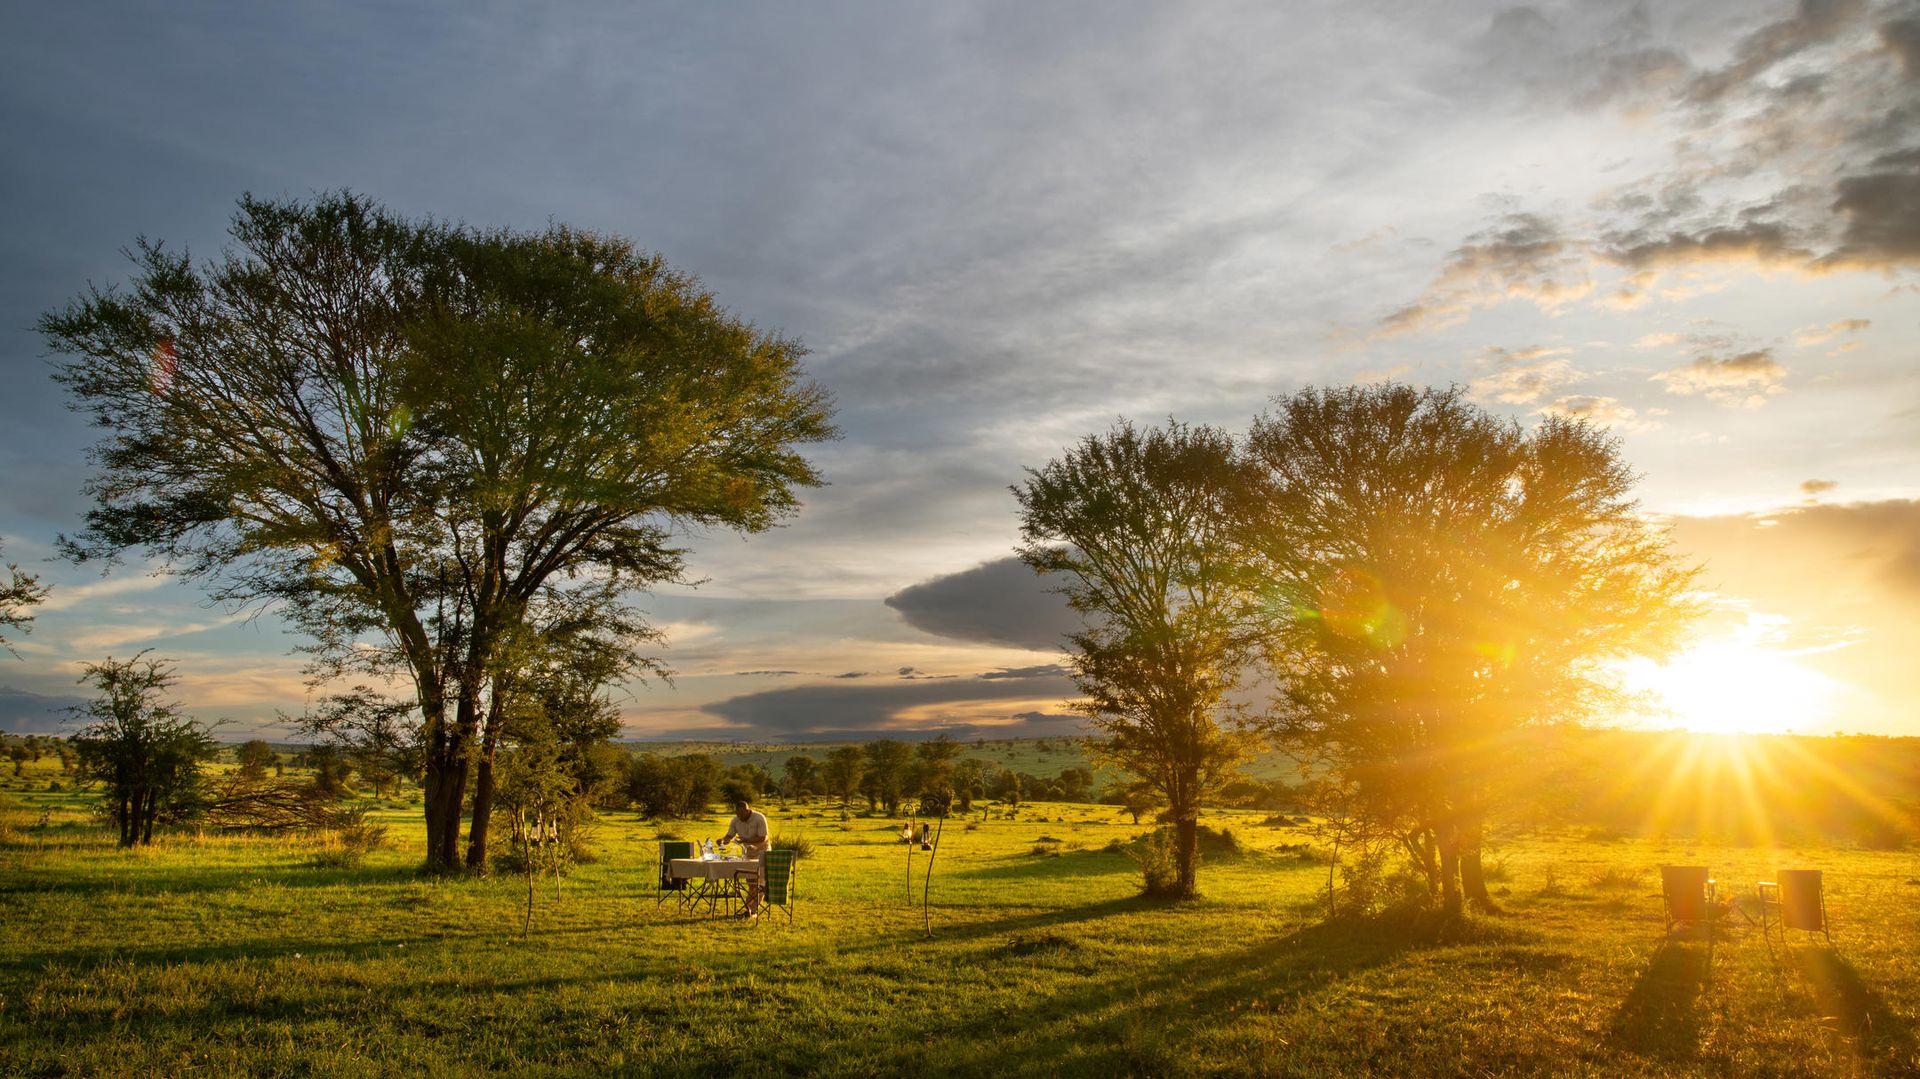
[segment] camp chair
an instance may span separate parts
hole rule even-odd
[[[688,881],[671,877],[670,864],[673,859],[693,858],[693,843],[689,841],[661,841],[659,845],[658,892],[656,904],[670,897],[686,902]]]
[[[1709,877],[1707,866],[1672,866],[1662,865],[1661,870],[1666,929],[1669,938],[1677,926],[1702,925],[1706,926],[1710,961],[1714,945],[1716,926],[1715,882]]]
[[[791,850],[768,850],[760,856],[759,876],[762,890],[760,910],[764,913],[769,907],[784,910],[791,925],[793,918],[793,885],[795,873],[795,853]]]
[[[1771,932],[1777,925],[1784,948],[1787,929],[1797,929],[1809,933],[1820,932],[1828,943],[1832,943],[1825,909],[1822,870],[1777,870],[1776,881],[1760,881],[1757,886],[1761,900],[1762,929],[1771,949]]]

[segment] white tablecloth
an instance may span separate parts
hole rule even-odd
[[[669,875],[675,879],[731,880],[738,872],[752,876],[757,876],[759,872],[759,863],[757,859],[742,859],[736,858],[707,860],[698,858],[672,859],[669,864]]]

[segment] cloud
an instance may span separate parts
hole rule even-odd
[[[1879,34],[1886,48],[1900,59],[1905,78],[1911,81],[1920,81],[1920,15],[1907,15],[1885,22],[1879,29]]]
[[[1016,557],[1007,557],[911,586],[887,597],[884,602],[916,629],[950,639],[1052,652],[1062,647],[1066,635],[1080,629],[1080,622],[1061,596],[1048,590],[1044,580]]]
[[[938,730],[994,728],[1013,722],[1016,715],[1041,711],[1078,695],[1064,668],[1050,665],[1023,669],[1005,669],[962,678],[826,683],[787,687],[742,695],[703,705],[700,711],[721,718],[730,736],[771,739],[833,736],[853,733],[926,734]]]
[[[1598,426],[1618,428],[1631,431],[1651,430],[1659,425],[1650,421],[1639,419],[1637,410],[1624,405],[1616,398],[1599,395],[1572,395],[1561,397],[1547,403],[1540,409],[1541,413],[1585,421]]]
[[[84,706],[87,702],[83,698],[67,696],[48,696],[17,689],[10,686],[0,686],[0,729],[16,734],[42,734],[67,733],[73,728],[67,713],[67,708]]]
[[[1795,344],[1803,346],[1810,346],[1824,343],[1840,336],[1859,332],[1871,326],[1871,320],[1856,318],[1832,322],[1823,326],[1809,327],[1799,332],[1795,338]]]
[[[1769,349],[1760,349],[1729,356],[1701,355],[1688,364],[1656,373],[1651,379],[1663,383],[1669,393],[1684,395],[1704,394],[1707,398],[1723,405],[1753,408],[1764,404],[1767,397],[1779,393],[1787,370],[1774,360]]]
[[[1811,498],[1832,490],[1838,486],[1836,481],[1817,479],[1810,479],[1800,483],[1799,488],[1802,493]]]
[[[1528,300],[1549,314],[1593,289],[1584,269],[1586,259],[1576,243],[1570,242],[1553,220],[1533,213],[1508,213],[1455,249],[1419,300],[1384,317],[1379,332],[1388,335],[1441,327],[1462,321],[1476,308],[1491,306],[1512,299]]]
[[[1604,258],[1634,270],[1662,269],[1711,262],[1738,262],[1764,267],[1792,267],[1804,265],[1812,258],[1812,251],[1798,244],[1787,227],[1773,222],[1750,222],[1735,226],[1711,228],[1692,233],[1675,232],[1657,236],[1634,232],[1607,237],[1601,252]]]
[[[1643,107],[1691,73],[1692,67],[1681,53],[1654,41],[1646,8],[1636,5],[1616,14],[1593,4],[1590,9],[1575,6],[1550,16],[1533,7],[1515,6],[1497,12],[1473,50],[1483,60],[1482,71],[1524,88],[1530,100],[1555,99],[1576,108],[1589,109],[1611,104],[1632,108]]]
[[[1880,269],[1920,262],[1920,150],[1907,150],[1876,159],[1873,171],[1840,179],[1832,208],[1846,219],[1840,246],[1820,261],[1823,267]]]
[[[1512,404],[1532,404],[1585,377],[1565,357],[1571,350],[1536,346],[1509,352],[1500,348],[1489,349],[1485,358],[1497,364],[1499,368],[1492,374],[1474,379],[1470,384],[1470,391],[1476,398]]]
[[[1670,523],[1675,547],[1706,563],[1703,584],[1728,598],[1746,600],[1753,610],[1782,613],[1792,618],[1784,645],[1807,650],[1798,661],[1861,689],[1878,713],[1841,717],[1847,729],[1899,728],[1910,722],[1914,700],[1920,699],[1920,667],[1910,660],[1920,652],[1920,629],[1910,615],[1920,604],[1920,500],[1804,505],[1764,514],[1677,518]]]
[[[171,622],[151,623],[117,623],[91,622],[85,629],[70,633],[66,639],[71,647],[83,653],[96,654],[127,645],[174,638],[225,627],[245,618],[245,614],[194,623]]]
[[[1685,89],[1684,98],[1697,104],[1716,103],[1798,53],[1832,40],[1868,10],[1863,0],[1801,0],[1793,16],[1764,26],[1748,35],[1736,45],[1732,60],[1722,68],[1699,75]]]
[[[1504,298],[1529,298],[1553,315],[1578,300],[1617,310],[1640,308],[1656,298],[1677,302],[1720,286],[1714,281],[1660,287],[1663,276],[1711,266],[1808,274],[1893,269],[1920,263],[1920,88],[1920,18],[1910,13],[1879,21],[1864,0],[1805,0],[1784,17],[1767,20],[1739,35],[1728,55],[1698,66],[1687,55],[1720,56],[1723,31],[1708,17],[1690,27],[1667,20],[1661,28],[1677,40],[1658,42],[1647,12],[1637,5],[1625,15],[1515,8],[1496,14],[1479,46],[1488,78],[1523,87],[1530,111],[1553,99],[1572,109],[1614,108],[1641,125],[1651,120],[1671,135],[1666,154],[1591,202],[1586,214],[1544,209],[1513,210],[1507,193],[1494,194],[1506,207],[1491,229],[1469,237],[1425,291],[1382,321],[1382,334],[1445,328]]]
[[[160,575],[130,576],[124,575],[78,585],[62,585],[50,591],[49,596],[35,609],[42,613],[66,610],[91,601],[152,591],[177,582],[176,578]]]

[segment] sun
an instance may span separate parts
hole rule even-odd
[[[1798,662],[1791,653],[1761,645],[1744,632],[1697,642],[1662,666],[1643,661],[1630,665],[1626,675],[1628,687],[1649,693],[1668,716],[1652,717],[1702,734],[1785,733],[1823,726],[1836,715],[1842,686],[1837,681]]]

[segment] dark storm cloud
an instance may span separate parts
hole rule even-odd
[[[86,703],[82,698],[43,695],[0,685],[0,729],[16,734],[41,734],[70,733],[74,728],[67,709],[82,706]]]
[[[1066,635],[1080,628],[1079,620],[1060,595],[1048,590],[1042,578],[1018,559],[1010,556],[912,586],[887,597],[885,603],[916,628],[935,635],[965,641],[1049,651],[1062,648]]]
[[[756,738],[823,737],[836,732],[921,731],[971,722],[983,712],[992,712],[992,702],[1073,698],[1077,694],[1070,678],[1057,668],[1038,668],[1031,674],[1002,671],[962,678],[794,686],[738,696],[702,706],[702,711],[727,721],[729,733]],[[906,727],[898,717],[908,709],[935,719]],[[951,706],[954,719],[942,720],[942,706]]]
[[[1873,171],[1840,179],[1833,208],[1846,219],[1840,247],[1822,261],[1826,265],[1877,268],[1920,262],[1920,148],[1876,158]]]
[[[1907,80],[1920,81],[1920,14],[1907,14],[1880,25],[1879,34],[1885,46],[1899,58]]]

